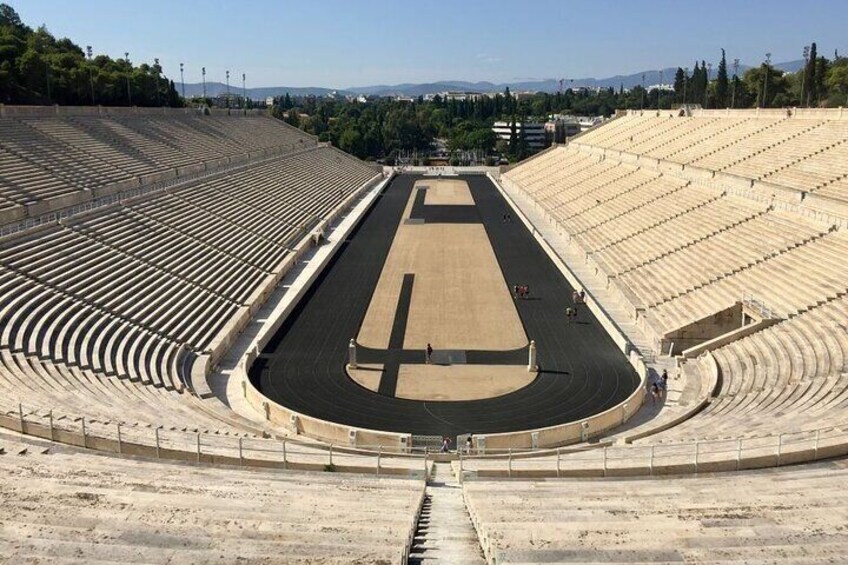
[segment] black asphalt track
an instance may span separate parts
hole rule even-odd
[[[503,222],[504,215],[513,212],[487,177],[472,175],[460,177],[469,184],[476,206],[423,206],[423,190],[418,193],[411,217],[429,222],[483,222],[508,286],[529,284],[532,297],[515,301],[527,335],[537,343],[540,374],[529,386],[499,397],[476,401],[428,402],[395,398],[391,376],[383,378],[378,394],[362,387],[348,377],[345,370],[349,340],[358,333],[413,185],[421,176],[400,175],[384,190],[360,224],[266,347],[249,372],[251,380],[268,398],[303,414],[353,426],[424,435],[453,435],[503,432],[550,426],[584,418],[620,403],[638,386],[638,375],[587,308],[580,309],[578,321],[568,324],[565,315],[573,289],[520,221]],[[391,339],[389,352],[358,347],[359,363],[380,362],[395,370],[400,363],[424,363],[424,352],[399,349],[403,339]],[[515,351],[466,351],[468,364],[527,364],[527,348]],[[405,324],[402,295],[392,334],[393,338]],[[413,277],[407,277],[404,287],[414,285]]]

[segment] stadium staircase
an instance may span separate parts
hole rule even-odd
[[[484,565],[486,562],[482,554],[477,534],[472,526],[462,493],[461,487],[445,463],[435,463],[433,472],[428,480],[421,512],[419,516],[414,540],[408,560],[409,565],[425,565],[431,563],[441,563],[455,565]]]

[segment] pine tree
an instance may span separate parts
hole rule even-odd
[[[715,106],[718,108],[722,108],[727,107],[728,82],[727,66],[726,61],[725,50],[722,48],[722,56],[718,67],[716,87],[716,99]]]

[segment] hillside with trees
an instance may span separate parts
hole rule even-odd
[[[14,9],[6,4],[0,4],[0,102],[7,104],[36,104],[136,106],[181,106],[182,102],[171,81],[162,75],[162,69],[156,60],[152,66],[146,63],[136,66],[132,65],[127,54],[124,59],[113,59],[105,55],[95,55],[91,47],[82,48],[66,38],[57,39],[43,26],[33,29],[24,24]]]
[[[552,114],[568,114],[578,116],[610,116],[618,109],[669,109],[685,104],[711,108],[784,107],[788,106],[833,107],[848,104],[848,59],[835,54],[832,60],[818,56],[814,42],[807,52],[808,61],[804,69],[795,73],[786,73],[765,62],[760,66],[748,69],[740,77],[729,68],[724,49],[716,70],[704,61],[695,61],[691,69],[678,68],[670,89],[636,87],[631,89],[568,90],[556,93],[538,93],[517,98],[507,89],[502,93],[458,100],[434,96],[431,101],[420,97],[412,102],[379,97],[365,102],[327,97],[292,97],[288,95],[276,99],[272,114],[363,159],[395,159],[399,154],[426,153],[436,139],[444,140],[451,155],[474,151],[486,156],[495,152],[515,160],[527,157],[526,150],[517,139],[512,143],[499,143],[490,128],[498,119],[509,122],[544,121]]]

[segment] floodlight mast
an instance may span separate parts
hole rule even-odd
[[[157,106],[160,106],[160,88],[161,90],[160,83],[160,72],[159,59],[154,57],[154,68],[156,72],[156,94]]]
[[[185,103],[186,96],[185,95],[184,69],[184,65],[181,61],[180,65],[181,85],[181,86],[183,102]]]
[[[810,50],[810,46],[806,45],[803,49],[803,58],[805,63],[804,68],[802,74],[802,78],[800,98],[800,102],[803,106],[805,103],[804,98],[805,100],[806,88],[805,82],[807,71],[809,66]],[[809,107],[809,96],[806,96],[806,107]]]
[[[731,108],[735,108],[736,86],[738,81],[738,77],[739,59],[735,58],[733,62],[734,74],[733,86],[731,104]]]
[[[92,66],[93,52],[92,46],[88,45],[86,48],[86,52],[89,63],[89,71],[90,85],[92,105],[95,105],[95,96],[94,87]]]
[[[205,81],[206,74],[206,70],[205,66],[203,67],[202,68],[202,74],[203,92],[204,104],[207,97],[206,84],[206,79]]]
[[[768,77],[770,70],[770,66],[771,52],[766,53],[765,67],[764,80],[763,93],[762,102],[761,106],[765,108],[767,105],[767,97]]]
[[[664,79],[664,75],[663,70],[659,70],[659,75],[660,79],[657,91],[657,111],[661,110],[660,109],[660,99],[663,86]]]
[[[125,61],[128,67],[126,79],[127,91],[128,102],[128,106],[132,107],[131,88],[130,78],[132,71],[132,69],[129,58],[129,52],[125,52]]]

